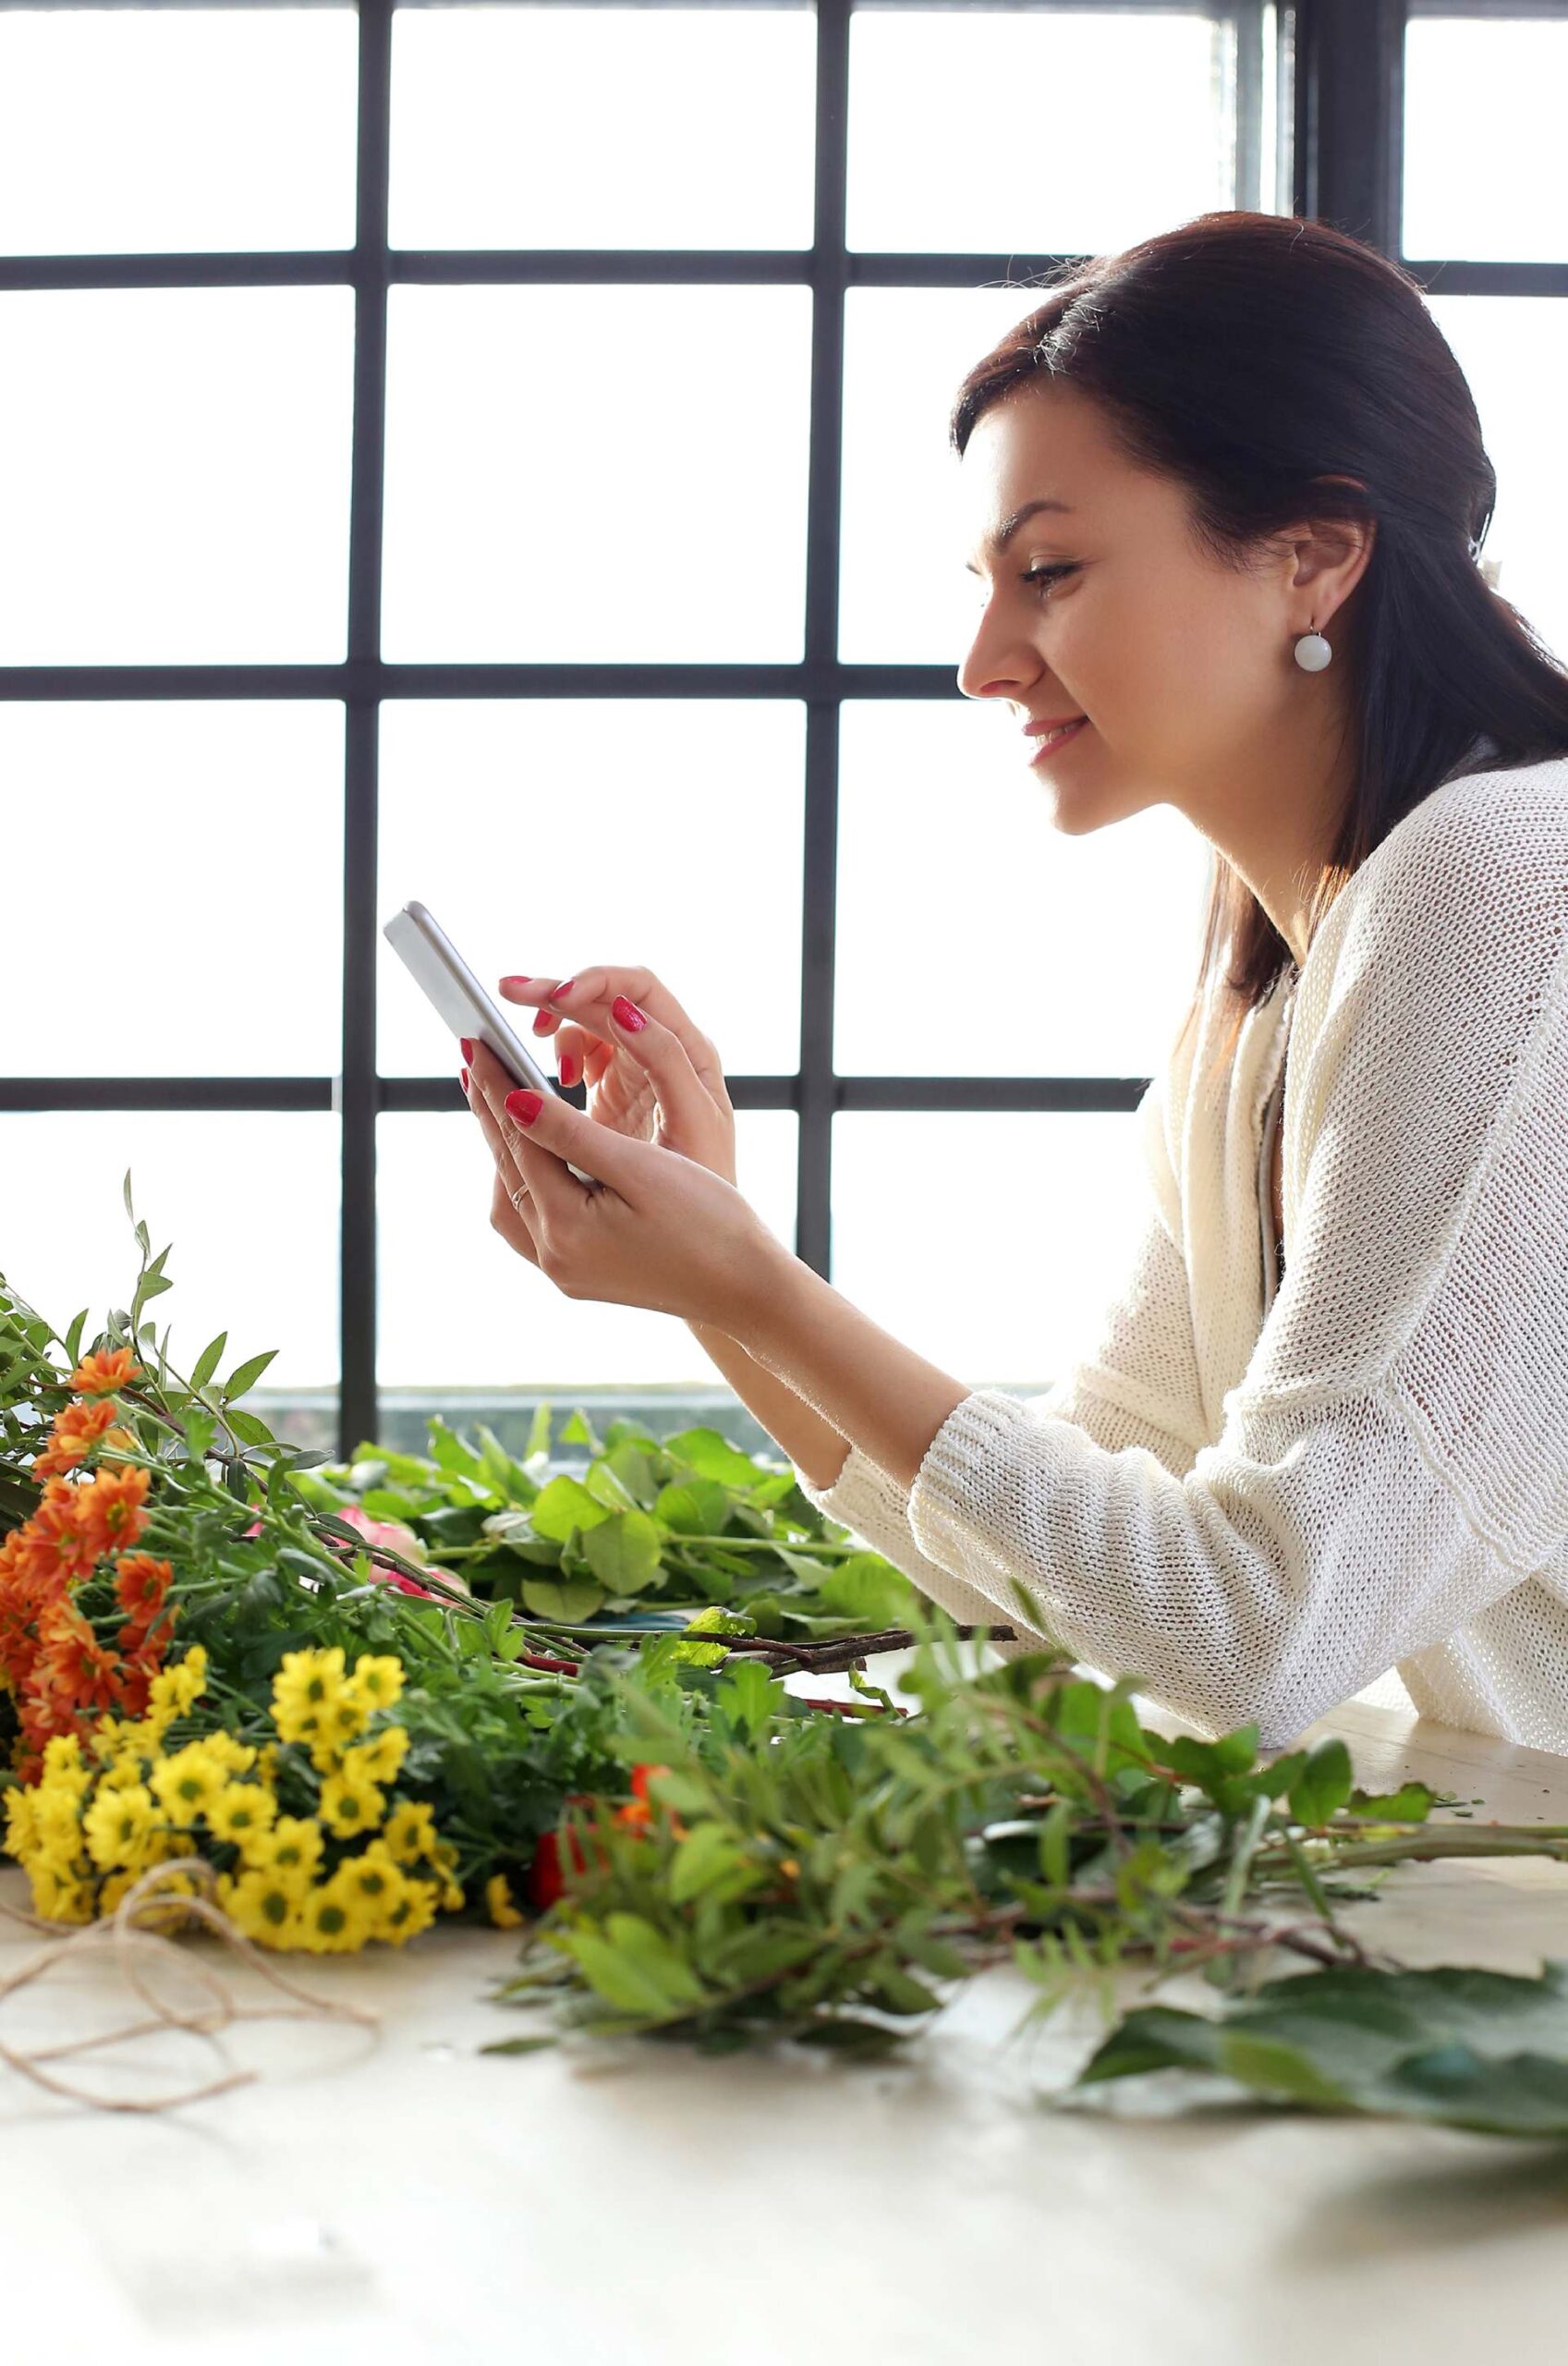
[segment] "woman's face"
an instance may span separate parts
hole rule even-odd
[[[978,574],[979,621],[957,680],[966,695],[1005,701],[1022,724],[1085,714],[1087,726],[1031,766],[1065,833],[1083,833],[1161,802],[1174,803],[1217,840],[1271,787],[1298,791],[1332,769],[1343,722],[1339,675],[1331,686],[1294,663],[1294,641],[1315,623],[1335,639],[1334,615],[1364,562],[1343,541],[1287,544],[1250,573],[1229,572],[1194,546],[1187,531],[1187,493],[1173,480],[1138,471],[1112,445],[1096,406],[1068,384],[1017,388],[981,415],[964,457],[960,513],[971,536],[966,560]],[[1027,516],[1001,550],[994,541],[1020,510],[1043,498],[1070,505]],[[1040,741],[1019,736],[1020,762],[1027,762]]]

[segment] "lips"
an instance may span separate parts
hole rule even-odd
[[[1028,723],[1023,726],[1025,736],[1033,737],[1039,736],[1049,731],[1064,728],[1071,723],[1087,720],[1083,714],[1071,714],[1063,717]]]
[[[1087,726],[1087,718],[1080,717],[1063,726],[1049,728],[1034,736],[1038,741],[1030,759],[1031,762],[1038,762],[1041,755],[1053,752],[1073,741]]]

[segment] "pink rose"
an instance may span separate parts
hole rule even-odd
[[[425,1546],[406,1525],[395,1522],[379,1522],[369,1518],[359,1506],[346,1506],[336,1516],[359,1531],[369,1545],[384,1547],[417,1564],[426,1565]],[[433,1600],[430,1590],[384,1565],[372,1561],[370,1566],[371,1577],[405,1592]],[[464,1592],[468,1591],[464,1579],[435,1565],[428,1565],[435,1575]],[[248,1538],[261,1533],[262,1524],[259,1519],[245,1532]]]
[[[383,1547],[416,1564],[426,1565],[426,1551],[422,1543],[405,1524],[372,1520],[359,1506],[349,1506],[336,1515],[359,1531],[370,1545]],[[371,1565],[371,1576],[406,1592],[433,1600],[431,1591],[395,1570],[372,1561]],[[452,1585],[467,1590],[462,1580],[437,1565],[429,1565],[432,1573]]]

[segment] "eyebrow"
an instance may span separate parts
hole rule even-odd
[[[1072,506],[1057,498],[1044,497],[1027,503],[1011,515],[994,535],[989,538],[984,547],[990,556],[1001,555],[1015,533],[1029,518],[1041,511],[1051,511],[1072,514]],[[981,571],[972,561],[965,561],[966,571],[978,574]]]

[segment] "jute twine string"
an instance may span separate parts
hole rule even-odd
[[[150,2010],[150,2017],[92,2035],[37,2047],[18,2048],[0,2041],[0,2063],[53,2093],[98,2109],[156,2113],[205,2099],[255,2080],[255,2070],[234,2067],[219,2034],[237,2021],[287,2018],[349,2021],[380,2031],[381,2016],[371,2008],[313,1994],[292,1981],[241,1933],[215,1901],[214,1868],[203,1858],[188,1856],[152,1867],[123,1895],[113,1914],[55,1937],[0,1980],[0,2004],[65,1959],[101,1957],[107,1945],[122,1977]],[[157,2096],[106,2096],[55,2075],[43,2066],[160,2030],[181,2030],[205,2039],[228,2067],[221,2077]],[[238,2002],[222,1974],[146,1924],[172,1917],[178,1923],[192,1920],[204,1924],[292,2003],[246,2005]],[[171,1964],[206,1989],[208,2000],[185,2010],[159,1994],[144,1977],[139,1958]],[[31,1929],[57,1934],[63,1926],[1,1902],[0,1915]],[[197,1894],[158,1891],[179,1874],[192,1874],[201,1886]]]

